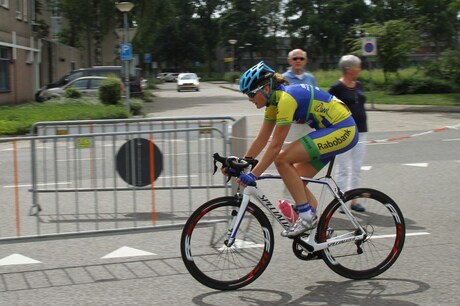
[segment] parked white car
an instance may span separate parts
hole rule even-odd
[[[166,76],[171,72],[161,72],[163,73],[158,73],[156,76],[156,78],[162,81],[165,81]]]
[[[177,79],[179,74],[177,73],[169,73],[164,77],[164,81],[167,82],[175,82]]]
[[[179,92],[182,90],[194,90],[199,91],[199,77],[194,73],[182,73],[178,75],[177,82],[177,91]]]
[[[141,82],[141,88],[144,92],[145,91],[148,89],[148,80],[146,79],[142,79]]]
[[[81,92],[83,96],[90,96],[97,97],[99,88],[102,80],[106,79],[108,77],[96,76],[86,76],[88,77],[83,77],[75,79],[72,81],[61,87],[51,88],[43,90],[39,94],[39,98],[44,101],[54,98],[58,98],[64,96],[65,90],[71,87],[76,89]]]

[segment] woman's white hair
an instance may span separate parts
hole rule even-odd
[[[354,55],[349,54],[349,55],[343,55],[339,61],[339,70],[340,68],[342,72],[346,72],[347,70],[351,69],[360,64],[361,64],[361,59],[358,57]]]

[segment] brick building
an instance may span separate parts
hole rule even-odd
[[[53,12],[44,5],[41,10],[41,15],[37,17],[36,0],[0,0],[0,105],[14,105],[34,100],[34,94],[42,85],[54,81],[72,69],[80,66],[80,51],[74,48],[57,43],[52,38],[53,33],[61,20],[54,16]],[[51,30],[48,37],[43,37],[39,31],[38,17],[51,26]]]

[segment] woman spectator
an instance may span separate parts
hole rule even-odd
[[[343,153],[336,156],[336,162],[335,166],[336,172],[335,176],[337,184],[342,191],[346,191],[360,187],[361,181],[361,168],[365,152],[365,148],[366,134],[368,130],[367,125],[367,118],[366,111],[364,106],[366,98],[364,92],[361,82],[357,80],[358,76],[361,71],[361,61],[357,56],[351,55],[343,55],[339,62],[339,68],[341,69],[342,75],[338,81],[329,88],[329,93],[333,95],[342,101],[348,106],[357,125],[359,136],[359,143],[351,149]],[[365,211],[365,207],[361,204],[353,200],[350,209],[361,212]]]

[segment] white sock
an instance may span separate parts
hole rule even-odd
[[[307,220],[309,221],[313,219],[314,215],[314,210],[312,206],[308,203],[306,203],[296,207],[299,213],[299,217],[300,217],[305,220]]]

